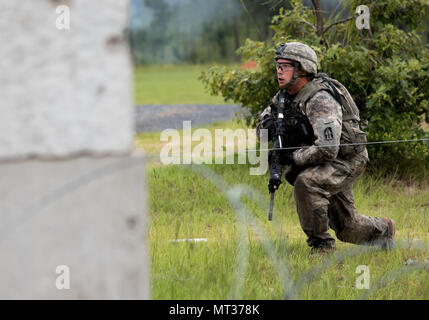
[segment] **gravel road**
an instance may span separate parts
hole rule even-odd
[[[136,133],[155,131],[161,131],[168,128],[175,129],[183,129],[183,121],[190,120],[192,121],[192,126],[211,123],[215,121],[226,121],[232,119],[234,116],[234,112],[237,112],[241,110],[240,105],[141,105],[136,107]]]

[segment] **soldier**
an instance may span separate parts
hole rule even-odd
[[[271,101],[270,105],[258,116],[257,132],[259,137],[260,129],[268,129],[269,138],[275,142],[278,135],[283,138],[285,150],[274,150],[269,153],[270,171],[269,191],[274,192],[281,185],[282,167],[287,164],[286,179],[294,188],[294,196],[301,226],[307,237],[307,243],[311,248],[311,255],[328,252],[335,250],[335,240],[328,231],[331,226],[339,240],[355,244],[376,245],[389,250],[393,245],[393,240],[395,233],[395,222],[387,218],[377,218],[359,215],[354,205],[353,184],[362,174],[368,161],[368,155],[365,144],[366,137],[359,127],[359,111],[346,88],[337,81],[317,72],[317,56],[313,49],[306,45],[298,42],[290,42],[278,47],[275,56],[278,83],[280,90]],[[301,147],[293,150],[289,147]]]

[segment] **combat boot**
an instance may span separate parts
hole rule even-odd
[[[381,249],[386,251],[394,249],[394,237],[396,232],[396,228],[395,224],[393,220],[388,218],[382,218],[386,223],[388,227],[383,239],[381,243]]]

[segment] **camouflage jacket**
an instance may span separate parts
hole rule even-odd
[[[315,141],[313,145],[307,148],[296,150],[293,154],[295,162],[298,166],[304,166],[326,162],[334,160],[338,156],[339,150],[340,139],[342,135],[342,110],[341,106],[329,92],[325,91],[319,91],[303,104],[300,100],[304,88],[293,97],[290,104],[286,108],[292,105],[298,106],[302,113],[306,115],[313,128],[315,137]],[[263,112],[258,115],[257,132],[259,138],[267,115],[276,118],[277,110],[279,91],[272,100],[270,105]]]

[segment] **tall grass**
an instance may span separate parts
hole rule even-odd
[[[244,261],[246,273],[238,296],[233,294],[234,285],[237,281],[237,259],[240,249],[239,228],[243,226],[237,222],[237,212],[222,190],[188,166],[147,165],[151,222],[149,231],[152,260],[152,283],[154,299],[224,299],[232,297],[243,299],[284,299],[286,294],[279,274],[263,242],[271,241],[282,264],[287,267],[295,285],[301,284],[297,290],[297,299],[359,299],[367,291],[356,289],[356,268],[360,265],[367,265],[370,271],[371,288],[377,288],[377,282],[387,275],[389,280],[368,296],[372,299],[429,299],[428,274],[424,269],[412,270],[419,263],[429,263],[429,251],[415,248],[417,243],[428,244],[429,228],[429,182],[398,181],[396,176],[387,177],[383,174],[367,173],[355,184],[355,201],[360,214],[394,219],[398,228],[397,237],[400,248],[391,252],[372,251],[341,259],[314,276],[307,276],[301,279],[307,272],[317,270],[316,266],[322,263],[322,258],[310,259],[305,235],[301,229],[295,207],[292,187],[285,182],[276,194],[273,222],[267,221],[269,197],[267,190],[268,176],[249,176],[249,165],[203,165],[207,169],[214,172],[229,186],[242,185],[254,190],[263,200],[261,205],[256,196],[243,196],[241,200],[246,209],[252,214],[257,224],[248,220],[245,224],[248,258]],[[138,136],[141,145],[152,146],[146,152],[158,154],[161,146],[158,133],[146,133]],[[337,241],[338,255],[360,247]],[[217,123],[206,127],[212,131],[216,128],[240,126],[232,121],[227,123]],[[411,272],[392,280],[390,273],[401,269]],[[207,242],[174,242],[170,240],[206,238]]]
[[[410,177],[406,181],[372,166],[355,185],[355,200],[359,213],[379,217],[390,217],[396,221],[398,248],[390,252],[371,250],[363,252],[353,252],[362,247],[337,241],[337,253],[326,260],[322,257],[310,259],[305,235],[301,229],[295,207],[293,189],[284,182],[276,194],[273,222],[267,221],[269,197],[267,190],[268,176],[249,176],[249,165],[203,165],[205,169],[212,171],[229,186],[240,184],[254,191],[254,195],[245,195],[239,200],[251,216],[243,223],[233,201],[220,189],[209,180],[189,166],[163,166],[156,160],[163,145],[160,141],[160,132],[139,134],[136,138],[136,147],[145,149],[149,161],[146,173],[149,192],[149,207],[151,219],[149,234],[152,266],[152,295],[154,299],[282,299],[286,297],[282,270],[287,270],[296,288],[297,299],[429,299],[429,250],[429,182],[425,173],[418,183]],[[135,70],[136,104],[213,103],[223,103],[221,98],[207,95],[197,77],[204,66],[188,67],[140,67]],[[370,291],[356,288],[356,268],[360,265],[368,265],[370,272]],[[217,128],[236,128],[243,125],[231,121],[205,126],[212,131]],[[169,240],[206,238],[208,242],[174,242]],[[417,248],[418,244],[426,245],[425,249]]]
[[[150,210],[152,218],[150,233],[152,261],[153,299],[225,299],[229,297],[235,279],[236,261],[238,247],[236,213],[222,192],[202,176],[182,166],[169,166],[151,169],[147,172],[150,194]],[[405,242],[405,248],[399,248],[391,252],[372,251],[339,261],[313,279],[307,277],[297,296],[301,299],[356,299],[364,292],[356,288],[356,266],[366,265],[370,268],[371,285],[376,286],[377,282],[383,276],[401,267],[412,268],[413,264],[420,262],[429,264],[429,251],[412,248],[417,240],[428,244],[429,212],[428,185],[402,187],[393,181],[365,175],[356,185],[355,192],[356,202],[360,213],[373,216],[394,218],[398,228],[397,239]],[[320,262],[322,258],[309,259],[309,249],[305,243],[305,236],[300,227],[294,204],[291,187],[283,185],[276,195],[273,222],[267,221],[268,194],[266,190],[267,176],[249,176],[247,165],[213,165],[208,167],[221,176],[230,186],[237,183],[247,185],[262,195],[266,203],[265,209],[248,197],[243,200],[244,205],[254,216],[272,242],[282,262],[287,266],[296,285],[301,276]],[[283,299],[285,295],[280,279],[262,245],[262,238],[250,222],[246,225],[249,253],[244,283],[239,299]],[[397,279],[389,279],[385,285],[369,297],[375,299],[429,299],[428,275],[427,270],[416,270]],[[338,253],[345,252],[358,246],[337,241]],[[172,242],[168,240],[206,238],[208,242]]]

